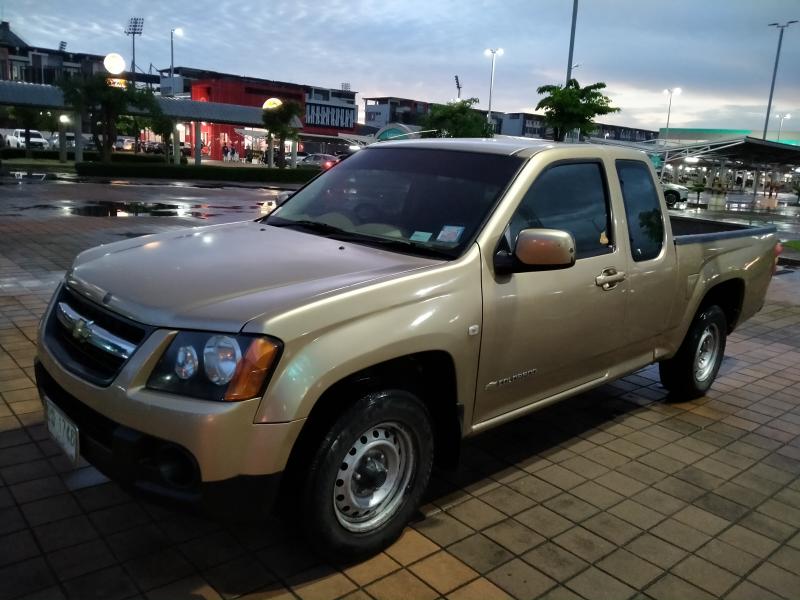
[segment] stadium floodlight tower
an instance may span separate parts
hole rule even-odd
[[[133,79],[133,86],[136,87],[136,74],[135,51],[135,37],[138,35],[142,35],[144,18],[140,17],[133,17],[129,19],[129,23],[124,31],[126,35],[130,35],[132,39],[132,56],[131,71]]]

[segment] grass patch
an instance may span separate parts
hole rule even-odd
[[[790,248],[796,251],[800,251],[800,240],[788,240],[790,241],[783,242],[783,246],[787,248]]]
[[[309,169],[246,168],[205,165],[198,166],[190,165],[183,165],[116,163],[108,164],[89,162],[82,162],[75,165],[76,172],[82,176],[171,179],[184,180],[203,180],[237,182],[286,183],[306,183],[321,171]]]

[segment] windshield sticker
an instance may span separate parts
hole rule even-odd
[[[419,231],[415,231],[410,237],[410,241],[426,242],[429,241],[432,236],[432,232]]]
[[[461,226],[446,225],[443,226],[436,239],[438,242],[454,243],[458,242],[465,228]]]

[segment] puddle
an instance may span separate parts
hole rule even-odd
[[[7,171],[7,176],[13,178],[16,183],[28,183],[49,182],[58,180],[58,174],[54,173],[46,173],[31,171],[12,171]]]

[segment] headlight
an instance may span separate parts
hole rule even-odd
[[[147,383],[147,388],[203,399],[221,401],[237,401],[257,397],[262,393],[278,359],[282,346],[279,341],[265,336],[243,335],[234,336],[211,333],[193,332],[180,332],[173,340],[153,370]]]

